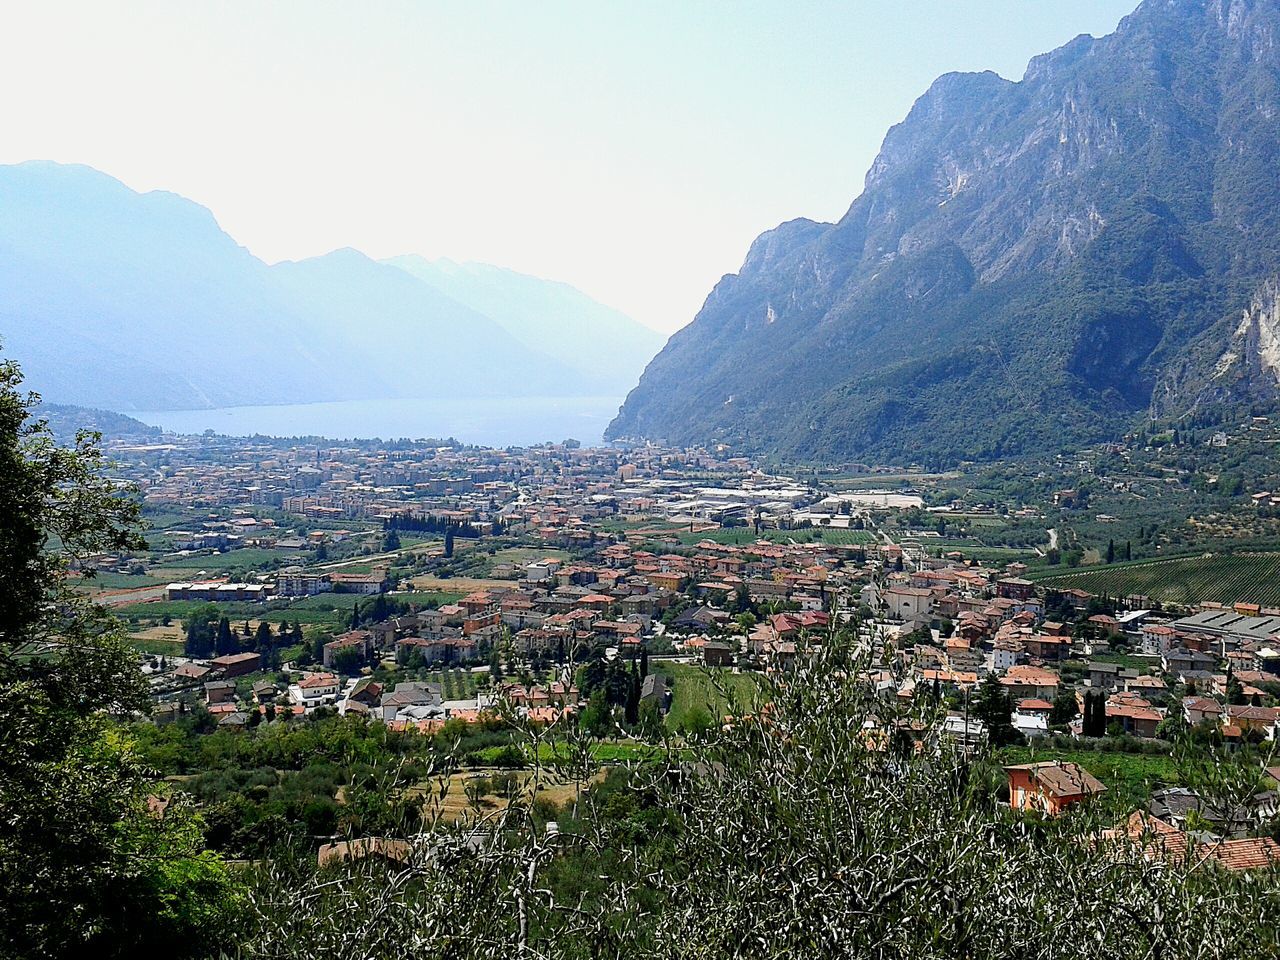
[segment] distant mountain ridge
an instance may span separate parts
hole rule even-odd
[[[29,384],[55,402],[128,411],[366,399],[583,395],[625,389],[622,383],[590,375],[511,334],[509,317],[501,323],[404,270],[347,249],[302,261],[267,265],[222,232],[210,211],[177,195],[160,191],[140,194],[107,175],[83,166],[33,162],[0,168],[0,352],[21,362]]]
[[[1081,37],[1031,62],[1020,83],[989,73],[943,75],[887,135],[859,196],[839,223],[792,220],[756,239],[739,273],[722,278],[695,319],[653,360],[606,435],[729,445],[796,458],[910,461],[937,464],[1062,448],[1112,438],[1145,416],[1205,423],[1276,405],[1280,390],[1280,7],[1274,0],[1147,0],[1107,38]]]
[[[597,302],[570,285],[523,274],[501,267],[475,262],[459,263],[446,259],[431,261],[414,254],[382,261],[406,271],[455,300],[491,318],[527,348],[545,353],[575,372],[584,384],[594,384],[601,393],[617,392],[622,384],[627,390],[636,383],[646,364],[662,346],[665,338],[620,312]]]

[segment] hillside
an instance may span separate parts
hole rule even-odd
[[[87,167],[34,162],[0,169],[0,351],[22,363],[29,384],[51,401],[125,411],[362,399],[571,395],[597,392],[600,384],[512,336],[501,324],[404,272],[348,249],[297,263],[267,265],[222,231],[209,210],[170,192],[137,193],[113,178]]]
[[[620,312],[594,300],[572,286],[483,263],[430,260],[412,254],[384,261],[408,272],[449,297],[492,319],[527,348],[546,354],[573,371],[583,383],[594,384],[601,393],[617,394],[635,384],[647,363],[663,345],[663,337]]]
[[[695,319],[651,363],[606,436],[663,438],[682,443],[723,442],[751,451],[828,460],[855,458],[945,464],[1109,439],[1147,414],[1199,423],[1275,404],[1280,367],[1280,181],[1275,163],[1280,103],[1280,7],[1265,0],[1149,0],[1106,38],[1083,37],[1032,61],[1020,83],[989,73],[943,75],[887,135],[858,198],[836,224],[790,221],[756,239],[739,273],[722,278]]]

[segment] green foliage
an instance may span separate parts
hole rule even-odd
[[[18,392],[20,377],[14,365],[0,365],[0,824],[0,954],[7,956],[76,956],[197,955],[214,944],[234,899],[234,887],[216,858],[201,851],[199,821],[184,803],[171,804],[160,817],[151,810],[150,796],[164,793],[121,733],[111,716],[148,708],[149,700],[118,625],[68,585],[64,573],[71,558],[138,547],[136,503],[103,477],[104,464],[93,436],[80,434],[73,447],[56,447],[43,425],[28,418],[29,399]]]
[[[773,710],[652,751],[649,761],[618,770],[565,805],[555,834],[522,795],[492,819],[491,840],[478,840],[467,825],[442,825],[410,843],[402,863],[362,862],[321,872],[277,863],[254,882],[242,947],[250,957],[311,957],[329,944],[357,942],[371,956],[400,956],[422,948],[459,957],[537,956],[565,960],[589,956],[713,958],[734,956],[951,958],[975,956],[1064,960],[1087,956],[1207,957],[1269,954],[1280,945],[1280,916],[1272,909],[1280,880],[1269,873],[1247,878],[1205,869],[1171,869],[1121,840],[1101,839],[1114,811],[1094,803],[1053,821],[1015,816],[996,801],[1000,757],[966,757],[938,732],[933,706],[884,701],[860,680],[869,664],[835,643],[777,678]],[[590,774],[591,740],[566,727],[563,738],[528,743],[532,778],[566,775],[579,790]],[[890,751],[871,731],[919,731],[922,747]],[[544,747],[566,760],[541,762]]]

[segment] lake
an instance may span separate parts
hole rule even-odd
[[[282,437],[315,435],[337,440],[359,438],[454,438],[465,443],[492,447],[523,446],[572,438],[590,446],[602,442],[603,432],[622,404],[622,397],[529,397],[512,399],[410,399],[232,407],[195,410],[131,412],[140,421],[179,433],[201,433],[207,430],[230,436],[264,435]]]

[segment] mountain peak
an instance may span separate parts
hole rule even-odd
[[[1249,0],[1148,0],[1107,37],[1082,36],[1030,62],[1020,83],[986,72],[940,76],[887,135],[859,196],[836,225],[792,221],[757,238],[740,273],[721,282],[696,318],[653,360],[606,435],[663,438],[679,443],[725,442],[745,450],[805,458],[905,460],[940,464],[1109,439],[1152,410],[1205,417],[1207,397],[1220,407],[1280,402],[1280,383],[1273,362],[1235,362],[1229,388],[1213,368],[1229,351],[1256,349],[1258,337],[1237,336],[1241,318],[1280,263],[1280,198],[1271,159],[1280,154],[1280,6]]]

